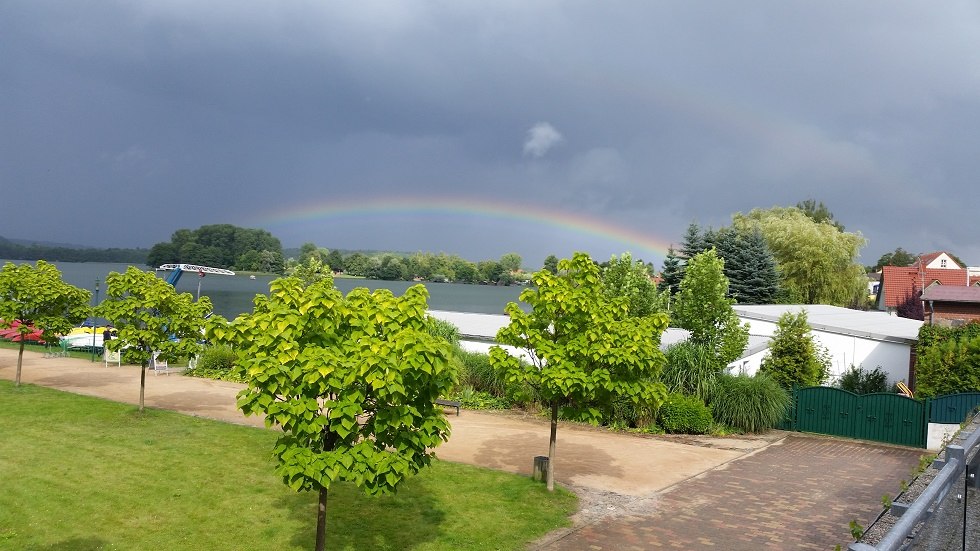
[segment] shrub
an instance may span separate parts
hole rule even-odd
[[[935,343],[918,356],[916,371],[916,389],[920,397],[928,397],[954,393],[980,391],[980,337],[974,337],[969,339],[947,340]]]
[[[916,391],[919,396],[928,397],[944,394],[975,391],[980,390],[980,323],[972,322],[960,327],[951,328],[929,325],[923,325],[919,333],[919,341],[917,346]]]
[[[713,422],[711,410],[697,397],[674,393],[669,395],[667,399],[661,406],[659,410],[660,423],[666,432],[672,433],[695,434],[703,434],[707,433]]]
[[[186,375],[204,378],[240,382],[244,381],[243,372],[235,367],[235,354],[232,348],[225,346],[210,346],[205,348],[198,357],[195,368],[185,372]]]
[[[484,410],[505,409],[510,408],[510,403],[506,399],[497,397],[489,393],[482,391],[476,391],[471,387],[462,387],[459,391],[452,395],[451,398],[459,401],[462,407],[468,409]]]
[[[775,427],[783,418],[791,401],[790,394],[771,378],[762,373],[755,376],[737,375],[725,375],[720,378],[718,391],[711,403],[716,421],[746,432],[761,432]]]
[[[458,384],[464,387],[469,387],[478,392],[486,392],[497,397],[504,397],[507,393],[507,386],[504,380],[498,376],[489,361],[489,356],[483,353],[466,351],[458,347],[455,354],[460,361],[460,371]]]
[[[830,361],[827,351],[815,343],[811,334],[805,310],[795,314],[788,312],[782,315],[778,321],[776,331],[770,343],[770,353],[763,361],[759,371],[771,377],[779,384],[787,389],[797,386],[811,386],[818,385],[825,380],[828,374]]]
[[[692,395],[707,403],[717,384],[717,380],[721,372],[721,368],[713,351],[710,347],[689,341],[685,341],[671,346],[666,351],[666,365],[660,378],[670,392]]]
[[[234,367],[236,358],[233,349],[227,346],[209,346],[202,351],[197,360],[196,369],[208,371],[226,370],[230,370]]]
[[[454,346],[458,345],[460,335],[459,330],[455,325],[450,322],[430,316],[427,319],[427,332],[431,335],[442,338]]]
[[[887,374],[880,369],[880,366],[871,371],[866,371],[861,367],[852,365],[850,369],[843,374],[838,382],[837,386],[843,390],[859,394],[883,393],[889,391],[888,380]]]

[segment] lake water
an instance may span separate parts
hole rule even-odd
[[[257,294],[267,294],[269,282],[278,276],[257,275],[254,280],[244,275],[229,276],[211,275],[201,278],[196,273],[184,273],[177,285],[177,291],[188,292],[196,296],[199,282],[201,296],[209,296],[217,313],[229,319],[252,310],[252,301]],[[429,295],[429,309],[479,313],[502,314],[507,302],[516,302],[523,286],[492,286],[425,282]],[[100,289],[99,300],[104,299],[105,279],[110,272],[124,272],[129,264],[54,262],[66,282],[94,293],[97,278]],[[355,287],[366,287],[370,289],[388,288],[398,297],[415,282],[385,281],[362,279],[338,278],[334,280],[336,287],[346,294]],[[168,272],[156,272],[160,276],[165,278]],[[7,261],[0,259],[0,266]]]

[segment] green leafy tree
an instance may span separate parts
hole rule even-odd
[[[60,272],[54,265],[39,260],[35,265],[6,263],[0,271],[0,327],[10,327],[18,320],[17,333],[20,338],[15,379],[15,385],[20,386],[24,348],[27,335],[42,330],[41,338],[46,342],[57,342],[60,335],[68,332],[74,326],[83,320],[89,312],[88,302],[91,297],[89,292],[64,282]]]
[[[485,260],[477,263],[477,268],[479,272],[479,277],[486,282],[493,283],[500,281],[505,271],[500,262],[489,260]]]
[[[315,258],[322,263],[324,255],[320,248],[318,248],[313,242],[306,242],[300,246],[300,252],[298,260],[299,264],[304,264],[311,258]]]
[[[784,388],[811,386],[819,385],[826,380],[829,371],[830,361],[825,350],[821,349],[813,340],[805,311],[794,314],[789,312],[782,315],[778,321],[775,333],[770,342],[769,353],[761,364],[760,371],[769,376]]]
[[[660,312],[666,312],[668,298],[667,294],[659,292],[652,280],[648,267],[640,260],[634,261],[629,253],[625,253],[618,258],[614,255],[601,271],[602,289],[608,298],[624,297],[629,305],[629,315],[635,317],[644,317]]]
[[[807,199],[796,204],[796,208],[800,210],[805,215],[816,223],[825,223],[834,226],[838,231],[843,232],[845,228],[840,222],[836,220],[833,214],[829,209],[822,201],[818,203],[813,199]]]
[[[215,340],[232,345],[238,354],[238,364],[246,373],[248,387],[239,394],[239,407],[247,414],[265,414],[266,423],[283,431],[273,450],[277,473],[292,490],[319,492],[316,549],[324,549],[327,493],[332,482],[349,481],[374,495],[390,492],[402,481],[431,462],[432,449],[447,439],[450,426],[435,400],[452,386],[449,343],[429,333],[425,287],[416,284],[398,299],[388,290],[355,289],[345,297],[325,279],[306,287],[296,278],[272,281],[269,296],[258,295],[253,313],[240,316],[228,325],[217,319],[208,332]]]
[[[777,263],[781,278],[781,285],[787,291],[790,300],[811,304],[825,304],[847,306],[863,303],[866,299],[867,281],[863,267],[856,263],[860,248],[867,242],[859,233],[845,233],[828,223],[819,223],[806,216],[800,209],[775,207],[770,209],[755,209],[746,215],[739,213],[733,216],[733,225],[737,230],[748,233],[757,229],[761,232]]]
[[[307,257],[305,263],[297,265],[292,271],[291,275],[301,280],[305,287],[321,280],[328,280],[332,281],[332,272],[330,267],[322,263],[317,255],[312,255]]]
[[[557,275],[545,270],[534,273],[532,286],[521,292],[520,299],[532,308],[527,313],[514,302],[507,305],[510,324],[498,332],[496,342],[528,350],[532,362],[524,362],[496,346],[490,350],[490,363],[511,385],[528,385],[551,410],[551,424],[547,486],[550,491],[554,488],[555,453],[559,408],[565,405],[577,411],[577,417],[599,421],[602,407],[610,407],[615,398],[628,400],[637,408],[656,409],[666,396],[665,387],[656,379],[665,361],[659,346],[660,338],[667,325],[667,315],[662,313],[640,318],[630,317],[627,299],[620,297],[610,300],[603,291],[598,265],[585,253],[575,253],[572,259],[559,261]]]
[[[916,262],[917,257],[905,250],[901,247],[897,247],[894,251],[887,253],[881,256],[875,266],[871,267],[871,271],[877,271],[881,270],[883,266],[909,266]]]
[[[357,276],[365,276],[369,267],[369,260],[367,256],[359,252],[354,252],[344,258],[345,271],[350,275]]]
[[[708,347],[713,350],[719,364],[726,365],[738,358],[744,350],[748,340],[748,327],[740,322],[732,307],[734,300],[728,298],[729,283],[724,274],[724,261],[717,256],[716,251],[712,248],[697,255],[689,261],[676,298],[676,305],[673,312],[673,319],[678,326],[691,331],[691,341]]]
[[[181,229],[174,232],[170,242],[157,243],[150,250],[146,263],[151,266],[177,262],[207,265],[222,268],[230,268],[234,266],[244,270],[261,270],[281,273],[284,266],[277,270],[262,266],[262,259],[257,265],[242,265],[242,257],[250,251],[255,251],[261,255],[266,252],[277,254],[281,259],[282,255],[281,243],[266,230],[242,228],[228,224],[204,225],[195,230]]]
[[[507,272],[515,272],[521,270],[522,258],[518,253],[507,253],[502,255],[499,261],[502,269]]]
[[[334,271],[341,272],[345,270],[344,260],[342,255],[339,251],[335,250],[331,250],[327,255],[326,260],[327,265]]]
[[[557,274],[558,268],[558,264],[559,260],[556,256],[552,254],[547,256],[544,260],[543,265],[543,269],[553,274]]]
[[[124,349],[128,359],[141,365],[139,407],[141,413],[144,407],[146,369],[155,356],[168,362],[195,355],[200,349],[198,342],[202,337],[205,316],[211,312],[212,308],[209,298],[205,297],[196,302],[190,293],[179,293],[171,286],[151,272],[145,272],[130,266],[125,273],[111,272],[106,278],[106,299],[96,309],[97,313],[114,325],[119,336],[105,343],[107,350],[119,351]]]

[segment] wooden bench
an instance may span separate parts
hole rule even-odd
[[[459,416],[460,412],[461,403],[458,401],[448,400],[442,399],[434,400],[436,404],[441,406],[455,408],[456,410],[456,415]]]

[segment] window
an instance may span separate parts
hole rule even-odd
[[[947,260],[945,259],[941,259],[940,263],[940,267],[942,268],[946,268],[947,266]]]

